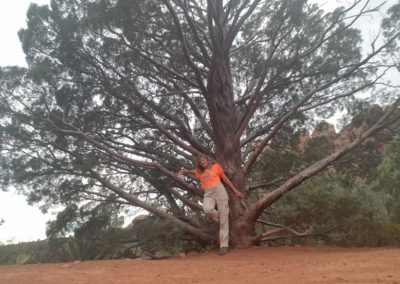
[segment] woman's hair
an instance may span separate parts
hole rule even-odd
[[[201,158],[205,158],[208,162],[209,166],[214,164],[216,162],[214,161],[209,157],[205,155],[201,155],[197,157],[195,163],[195,169],[199,171],[201,173],[205,170],[200,164],[200,162]]]

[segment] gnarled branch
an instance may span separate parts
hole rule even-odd
[[[302,237],[310,234],[314,228],[315,226],[315,222],[312,226],[305,231],[303,232],[299,232],[293,229],[292,230],[293,225],[281,227],[276,229],[270,230],[261,234],[257,235],[253,240],[254,243],[256,244],[263,241],[268,240],[268,237],[275,234],[285,231],[288,231],[292,233],[297,236],[301,236]]]

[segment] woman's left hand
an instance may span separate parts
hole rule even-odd
[[[241,193],[238,191],[235,192],[236,197],[242,199],[243,197],[242,193]]]

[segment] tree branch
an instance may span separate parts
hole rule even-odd
[[[194,63],[191,59],[190,56],[187,45],[179,19],[175,11],[171,5],[168,0],[161,0],[166,6],[170,13],[173,19],[175,25],[177,29],[179,38],[181,42],[184,55],[185,58],[189,65],[192,69],[195,74],[199,87],[205,97],[207,92],[205,87],[203,81],[200,70],[199,69]]]
[[[244,167],[244,171],[248,172],[251,166],[256,160],[270,140],[282,127],[299,108],[309,99],[316,93],[325,89],[333,85],[343,79],[349,76],[354,72],[360,67],[368,62],[373,57],[377,54],[397,38],[400,34],[400,31],[386,43],[377,50],[369,55],[364,59],[358,63],[341,75],[328,82],[313,90],[307,94],[289,110],[286,114],[282,116],[280,120],[268,135],[263,140],[258,146],[258,147],[254,154],[248,160]]]
[[[185,182],[174,174],[163,167],[159,164],[151,162],[140,161],[140,160],[130,158],[113,151],[104,145],[97,141],[91,138],[87,135],[78,129],[71,125],[66,124],[75,130],[70,130],[62,129],[56,126],[52,121],[48,120],[49,123],[57,130],[68,135],[77,136],[82,138],[86,141],[93,145],[97,148],[107,153],[116,160],[121,162],[130,164],[141,167],[148,168],[156,169],[165,175],[171,178],[185,188],[195,193],[200,196],[203,196],[203,192]],[[62,121],[61,119],[53,114],[56,117]]]
[[[366,139],[376,133],[387,125],[391,115],[397,110],[400,104],[400,97],[381,118],[360,136],[352,142],[303,170],[287,180],[286,182],[272,192],[268,193],[249,208],[250,219],[256,220],[261,214],[263,210],[282,197],[283,194],[293,189],[309,178],[318,173],[328,166],[342,157],[347,153],[352,150],[360,144]],[[394,121],[390,121],[391,124]]]
[[[312,226],[305,231],[303,232],[299,232],[291,228],[293,225],[283,227],[271,230],[258,235],[253,239],[253,242],[256,244],[262,241],[266,240],[267,237],[271,235],[279,233],[284,231],[288,231],[292,233],[297,236],[301,236],[302,237],[310,234],[314,228],[315,226],[315,222]]]
[[[97,173],[92,170],[90,172],[92,177],[99,181],[102,185],[112,191],[132,204],[136,206],[144,209],[150,212],[163,219],[169,219],[176,223],[186,231],[202,239],[210,241],[214,238],[205,232],[206,231],[200,228],[197,228],[184,222],[177,218],[142,201],[136,197],[126,192],[110,183],[109,181],[103,178]]]

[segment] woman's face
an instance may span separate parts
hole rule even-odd
[[[208,168],[208,161],[205,157],[201,157],[199,161],[200,166],[204,169]]]

